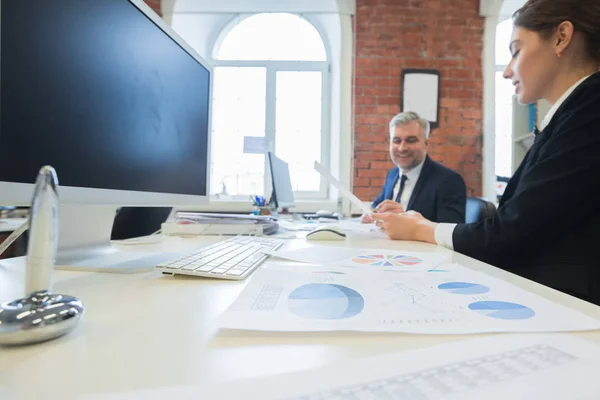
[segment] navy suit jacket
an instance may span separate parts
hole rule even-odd
[[[426,218],[435,222],[460,223],[465,222],[466,193],[466,186],[462,177],[456,172],[432,160],[427,155],[420,174],[409,201],[407,209],[419,212]],[[386,199],[392,200],[393,192],[399,176],[399,169],[395,166],[388,174],[382,191],[372,204],[373,209]]]
[[[495,215],[491,218],[472,224],[458,224],[453,233],[454,250],[518,274],[543,284],[600,305],[600,205],[600,72],[594,74],[581,83],[559,107],[548,125],[536,137],[535,142],[508,184]]]

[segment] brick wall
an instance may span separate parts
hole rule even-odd
[[[146,4],[150,6],[159,16],[162,16],[161,9],[161,0],[144,0]]]
[[[366,201],[374,199],[383,185],[387,171],[393,167],[389,153],[389,119],[400,111],[401,97],[401,73],[404,68],[431,68],[441,70],[441,103],[439,128],[432,131],[429,153],[431,158],[459,172],[466,181],[469,195],[481,195],[482,183],[482,96],[483,89],[482,66],[483,33],[484,19],[479,16],[479,0],[357,0],[357,11],[354,23],[356,35],[354,98],[355,127],[354,146],[354,194]]]

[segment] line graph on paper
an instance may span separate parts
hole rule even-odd
[[[414,324],[451,323],[459,319],[465,307],[444,297],[445,293],[439,293],[436,287],[417,280],[412,279],[401,282],[392,282],[382,287],[380,294],[380,300],[376,306],[376,312],[382,324]]]
[[[445,324],[458,322],[468,316],[471,312],[468,308],[469,302],[475,300],[484,300],[484,296],[471,296],[467,294],[457,295],[454,291],[440,288],[454,287],[453,282],[445,278],[433,280],[428,278],[417,279],[413,275],[410,279],[389,282],[381,286],[378,303],[375,307],[380,323],[385,324]]]

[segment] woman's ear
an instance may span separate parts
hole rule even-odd
[[[554,38],[553,38],[556,55],[560,58],[564,52],[571,42],[573,38],[574,28],[573,24],[569,21],[563,21],[557,28],[554,34]]]

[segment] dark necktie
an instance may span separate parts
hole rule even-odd
[[[400,185],[398,193],[396,197],[395,202],[400,203],[402,194],[404,189],[406,180],[407,180],[407,176],[405,175],[401,175],[400,181]]]

